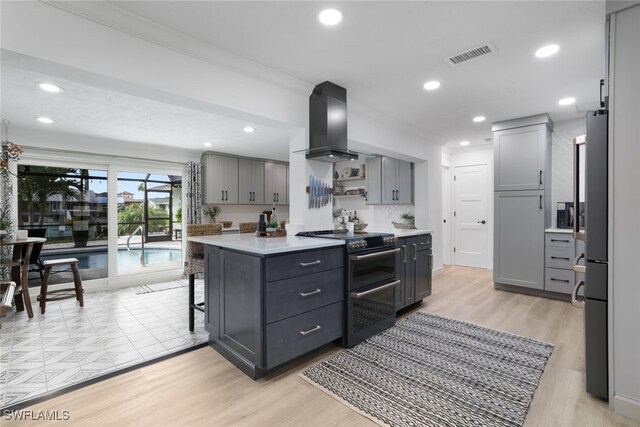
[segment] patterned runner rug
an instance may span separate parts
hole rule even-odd
[[[302,377],[356,411],[383,425],[400,426],[522,426],[531,401],[548,358],[553,350],[553,345],[527,338],[423,312],[418,312],[399,322],[393,327],[304,371]]]

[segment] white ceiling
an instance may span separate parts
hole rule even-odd
[[[212,150],[273,159],[288,159],[288,131],[268,127],[140,97],[9,66],[5,64],[2,68],[2,101],[3,117],[8,117],[14,126],[29,128],[35,127],[52,131],[99,137],[130,142],[163,145],[198,151]],[[37,85],[42,82],[53,82],[64,89],[63,93],[53,94],[42,91]],[[41,116],[52,118],[56,123],[48,125],[39,123],[34,119]],[[257,130],[250,134],[243,131],[244,127],[250,125]],[[213,143],[212,148],[202,145],[207,141]]]
[[[349,99],[403,123],[406,128],[431,136],[433,142],[455,146],[463,139],[478,145],[490,135],[491,122],[546,112],[556,121],[579,118],[588,109],[598,107],[598,80],[604,76],[604,1],[569,2],[553,1],[484,2],[476,1],[449,2],[387,1],[368,2],[256,1],[120,1],[107,3],[112,7],[149,20],[271,68],[311,85],[328,80],[347,88]],[[64,94],[56,96],[43,93],[33,84],[47,76],[11,67],[2,67],[3,111],[19,126],[41,126],[32,119],[55,110],[56,122],[52,129],[125,140],[206,149],[201,145],[206,139],[216,143],[212,150],[226,151],[225,142],[237,153],[276,157],[267,153],[278,147],[286,153],[287,131],[265,128],[251,135],[242,133],[244,122],[78,83],[57,80],[65,89]],[[448,65],[443,58],[475,47],[484,42],[492,42],[498,52],[455,67]],[[334,28],[325,28],[317,22],[317,13],[326,6],[338,7],[344,14],[344,21]],[[552,42],[562,46],[558,54],[545,60],[534,57],[536,48]],[[430,93],[422,89],[423,82],[431,79],[441,80],[441,88]],[[565,96],[575,96],[577,105],[561,108],[556,101]],[[488,119],[478,125],[470,120],[478,114]]]

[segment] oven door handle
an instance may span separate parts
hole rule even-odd
[[[353,255],[349,258],[353,261],[358,261],[377,258],[400,252],[400,248],[396,248],[396,249],[380,252],[373,253],[364,255]]]
[[[388,288],[393,287],[401,283],[400,279],[373,289],[367,291],[361,292],[352,292],[351,291],[350,296],[355,299],[359,299],[366,296],[380,291]]]

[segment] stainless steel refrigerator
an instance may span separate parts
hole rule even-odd
[[[576,258],[574,269],[577,273],[584,273],[584,279],[576,284],[572,297],[574,305],[584,306],[585,311],[586,389],[589,393],[608,400],[608,111],[603,101],[603,109],[588,112],[586,122],[586,136],[574,139],[574,206],[579,206],[579,202],[584,202],[585,216],[576,215],[574,219],[574,239],[585,241],[585,252]],[[584,302],[577,302],[577,293],[584,285]]]

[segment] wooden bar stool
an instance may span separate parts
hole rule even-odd
[[[40,302],[41,314],[45,314],[46,304],[47,301],[55,301],[75,297],[79,302],[80,307],[84,307],[82,283],[77,265],[79,261],[75,258],[67,258],[65,259],[48,260],[43,262],[44,270],[44,278],[42,282],[40,295],[38,297],[39,302]],[[73,273],[74,281],[74,288],[62,289],[55,290],[48,292],[48,281],[53,267],[62,265],[68,265]],[[47,297],[48,294],[57,294],[52,297]]]

